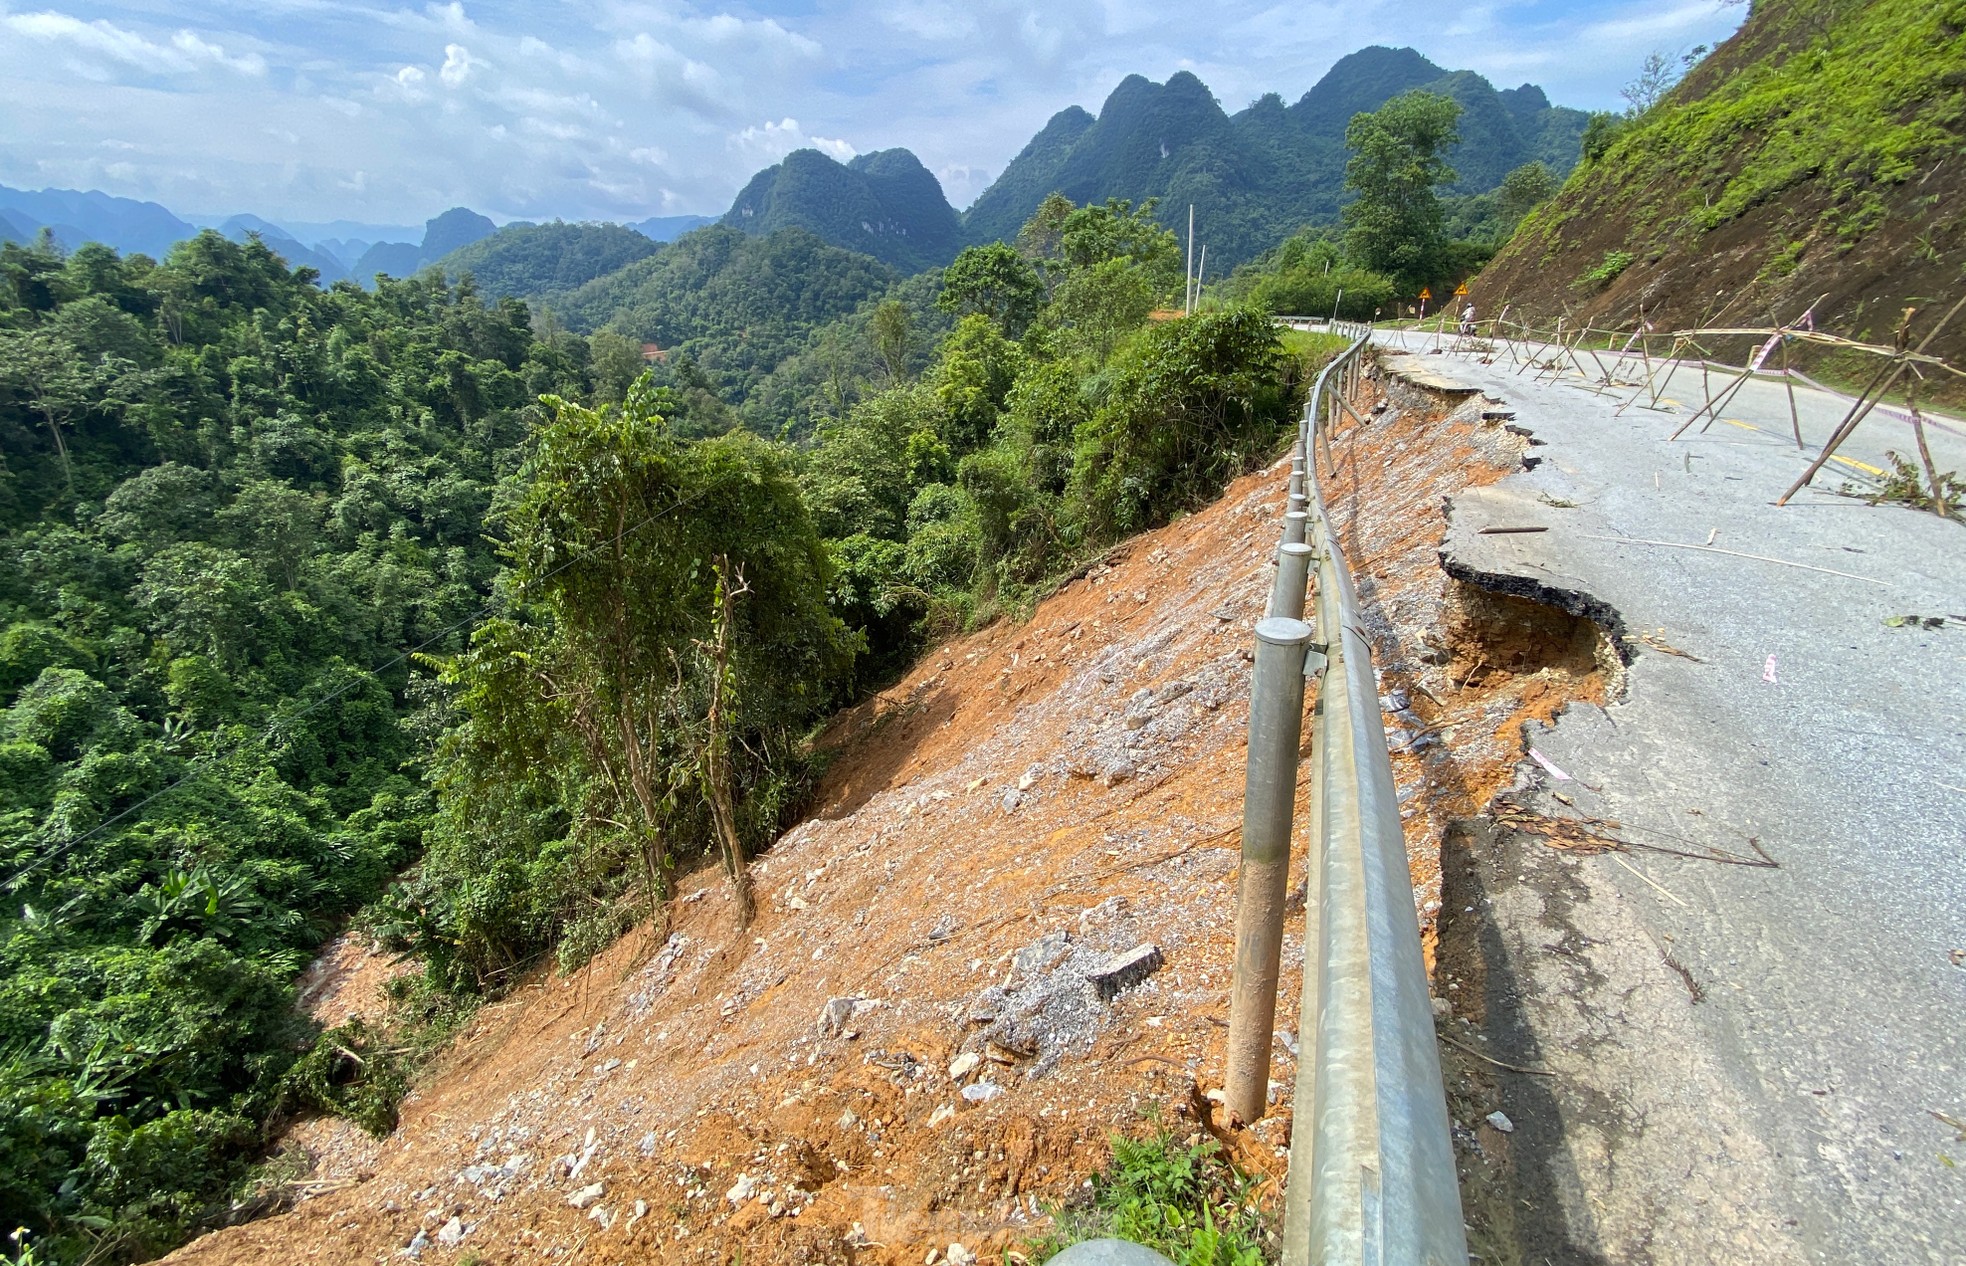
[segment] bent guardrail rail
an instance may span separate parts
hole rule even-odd
[[[1358,384],[1370,327],[1336,321],[1330,327],[1353,341],[1316,379],[1293,454],[1282,542],[1267,617],[1257,625],[1225,1101],[1233,1118],[1250,1124],[1265,1112],[1306,676],[1322,676],[1313,725],[1304,981],[1284,1235],[1284,1266],[1329,1266],[1336,1263],[1463,1264],[1467,1255],[1447,1109],[1404,841],[1369,644],[1358,630],[1357,593],[1325,508],[1314,460],[1317,440]],[[1316,634],[1303,620],[1307,575],[1316,564]]]

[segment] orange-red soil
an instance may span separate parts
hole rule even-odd
[[[823,741],[837,751],[814,814],[754,863],[758,918],[739,935],[723,881],[708,869],[684,882],[663,940],[645,926],[567,978],[544,974],[476,1016],[406,1104],[396,1134],[372,1144],[341,1123],[311,1123],[292,1136],[316,1161],[292,1211],[206,1236],[167,1259],[187,1263],[395,1261],[410,1246],[427,1262],[845,1262],[919,1266],[931,1249],[1013,1250],[1044,1230],[1046,1205],[1070,1198],[1105,1161],[1110,1134],[1177,1112],[1219,1081],[1226,1023],[1252,627],[1266,600],[1285,489],[1281,465],[1235,482],[1216,505],[1121,547],[1018,624],[1002,623],[932,651],[894,688],[841,716]],[[1456,589],[1437,564],[1444,497],[1515,468],[1512,439],[1402,388],[1379,421],[1336,438],[1332,503],[1365,600],[1386,691],[1405,691],[1422,742],[1395,757],[1423,922],[1438,908],[1438,843],[1448,818],[1476,811],[1513,776],[1523,721],[1604,689],[1589,655],[1551,649],[1570,634]],[[1040,1036],[1015,1038],[987,1017],[1036,1005],[1045,976],[1152,941],[1166,961],[1149,979],[1104,1005],[1046,1002],[1031,1014]],[[1280,1174],[1288,1105],[1235,1139],[1244,1165]],[[1303,918],[1289,921],[1278,1024],[1294,1028]],[[1295,1068],[1281,1040],[1271,1075],[1286,1089]]]

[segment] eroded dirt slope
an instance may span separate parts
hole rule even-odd
[[[759,918],[742,936],[715,871],[686,881],[661,939],[646,926],[570,977],[542,976],[480,1014],[408,1103],[396,1134],[375,1144],[330,1121],[296,1132],[314,1167],[292,1212],[208,1236],[170,1258],[179,1262],[520,1260],[921,1263],[929,1250],[1017,1248],[1043,1230],[1046,1206],[1071,1199],[1104,1162],[1111,1133],[1194,1111],[1222,1075],[1252,627],[1266,599],[1285,483],[1281,465],[1239,481],[1211,508],[1127,544],[1040,606],[1029,623],[997,626],[932,652],[894,689],[839,718],[819,810],[755,863]],[[1454,582],[1438,566],[1445,496],[1517,468],[1520,442],[1464,404],[1367,384],[1372,424],[1337,437],[1334,505],[1369,608],[1424,923],[1438,908],[1440,833],[1512,779],[1523,720],[1606,690],[1602,642],[1574,617]],[[1288,1106],[1232,1141],[1245,1166],[1280,1174]],[[1158,949],[1159,969],[1105,1000],[1085,979],[1147,943]],[[1280,1016],[1295,1016],[1303,919],[1291,915]],[[1288,1086],[1294,1035],[1281,1034],[1272,1076]]]

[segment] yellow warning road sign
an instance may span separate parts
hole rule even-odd
[[[1423,288],[1418,297],[1422,301],[1430,300],[1432,296],[1429,288]]]
[[[1466,284],[1462,282],[1453,293],[1455,297],[1464,297],[1469,293]]]

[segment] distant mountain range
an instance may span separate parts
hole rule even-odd
[[[157,203],[121,198],[94,191],[56,190],[25,191],[0,186],[0,232],[10,240],[29,241],[44,227],[52,229],[58,241],[71,250],[87,241],[100,241],[124,251],[161,256],[173,243],[194,235],[199,230]]]
[[[340,220],[322,223],[276,223],[249,213],[222,218],[179,216],[159,204],[90,191],[50,189],[31,191],[0,186],[0,241],[32,242],[45,227],[67,251],[94,240],[126,253],[144,253],[160,259],[174,245],[209,227],[236,241],[255,233],[292,266],[316,268],[324,285],[349,278],[369,285],[377,272],[399,277],[410,275],[493,234],[498,228],[489,218],[465,208],[452,208],[421,227],[377,225]],[[683,215],[650,218],[625,226],[602,226],[616,231],[598,258],[625,263],[690,230],[715,222],[716,216]],[[515,221],[511,228],[550,227]]]
[[[1575,166],[1586,112],[1554,106],[1534,84],[1500,91],[1475,72],[1444,70],[1413,50],[1375,47],[1347,55],[1292,106],[1274,92],[1230,116],[1198,78],[1182,71],[1161,85],[1130,75],[1112,91],[1097,117],[1074,105],[1056,114],[966,212],[958,217],[931,176],[907,150],[883,150],[843,165],[814,150],[801,150],[753,178],[722,221],[752,234],[802,226],[834,245],[862,251],[909,272],[947,262],[964,244],[1012,239],[1044,197],[1057,190],[1076,202],[1159,197],[1162,223],[1184,229],[1188,204],[1196,206],[1198,235],[1208,243],[1211,272],[1258,254],[1301,226],[1335,218],[1343,199],[1344,132],[1351,118],[1413,88],[1441,92],[1462,104],[1461,142],[1449,157],[1459,176],[1454,192],[1473,193],[1494,189],[1511,168],[1540,159],[1561,176]]]
[[[1352,116],[1417,87],[1444,93],[1462,104],[1461,142],[1449,157],[1458,172],[1457,193],[1487,192],[1520,163],[1541,159],[1561,177],[1576,164],[1586,113],[1553,105],[1534,84],[1498,91],[1478,73],[1444,70],[1413,50],[1372,47],[1343,57],[1293,105],[1272,92],[1231,116],[1197,77],[1182,71],[1161,85],[1130,75],[1111,92],[1097,117],[1074,105],[1056,114],[965,213],[957,214],[932,173],[907,149],[878,150],[841,163],[815,150],[798,150],[752,177],[719,221],[754,237],[793,227],[911,274],[942,266],[968,244],[1012,239],[1044,197],[1056,190],[1077,202],[1159,197],[1161,223],[1182,230],[1192,203],[1212,276],[1260,253],[1303,225],[1332,220],[1343,202],[1344,131]],[[717,221],[703,216],[654,217],[622,226],[514,223],[501,230],[482,215],[459,206],[427,222],[422,231],[346,223],[284,226],[249,214],[209,223],[235,240],[255,232],[293,265],[315,267],[324,284],[350,278],[368,285],[377,272],[402,277],[443,261],[448,272],[472,271],[489,291],[525,294],[561,293],[653,253],[655,245]],[[65,190],[22,191],[0,187],[0,239],[30,240],[44,225],[68,248],[89,240],[159,256],[198,227],[155,203]],[[476,253],[456,254],[498,234]]]

